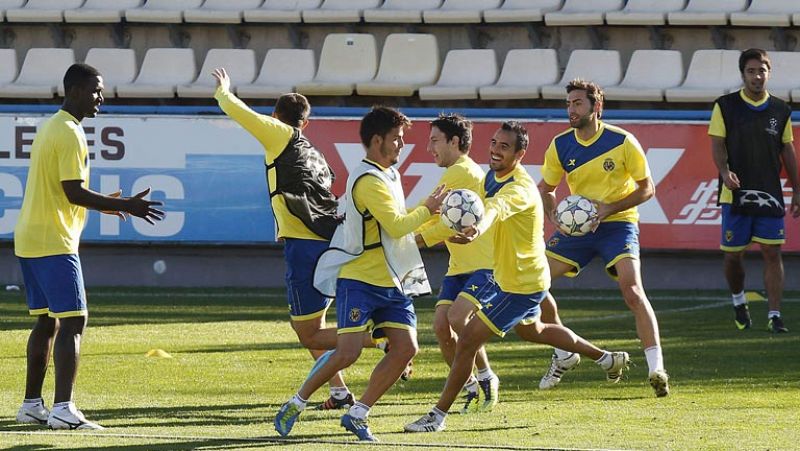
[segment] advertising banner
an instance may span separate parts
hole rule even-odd
[[[232,121],[223,117],[181,116],[103,116],[83,122],[91,152],[91,188],[108,194],[121,188],[125,196],[148,187],[153,189],[152,199],[165,201],[166,219],[154,227],[136,218],[123,223],[115,217],[92,212],[83,235],[83,242],[157,242],[237,244],[274,242],[276,233],[265,182],[264,153],[260,143]],[[645,150],[656,188],[655,197],[639,207],[642,247],[648,249],[718,249],[720,236],[720,209],[716,206],[717,175],[712,158],[706,123],[616,123],[636,136]],[[0,239],[11,240],[26,181],[30,147],[38,126],[47,116],[7,116],[0,116]],[[349,170],[363,158],[364,152],[358,139],[358,119],[313,119],[305,133],[324,154],[336,174],[334,190],[338,195],[343,192]],[[426,149],[430,129],[426,120],[416,120],[407,135],[397,168],[402,175],[408,205],[415,205],[434,188],[442,172]],[[565,122],[526,122],[532,142],[522,162],[538,182],[544,152],[552,138],[569,127]],[[500,120],[475,122],[471,157],[488,168],[488,144]],[[800,250],[796,219],[786,217],[787,250]],[[792,191],[784,177],[784,193],[787,203]],[[564,183],[557,192],[559,198],[569,194]]]

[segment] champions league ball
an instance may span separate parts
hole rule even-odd
[[[556,207],[556,217],[560,231],[565,234],[572,236],[583,236],[590,232],[592,227],[592,221],[597,214],[596,205],[591,201],[579,195],[570,195],[562,200]]]
[[[457,189],[452,191],[444,198],[441,208],[441,221],[447,226],[453,230],[460,232],[468,227],[477,225],[483,217],[484,213],[484,207],[479,195],[470,190],[464,189]]]

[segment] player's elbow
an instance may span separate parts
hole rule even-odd
[[[655,186],[652,181],[649,177],[646,182],[641,184],[640,185],[641,194],[642,198],[642,202],[649,200],[655,196],[655,190],[656,192]]]

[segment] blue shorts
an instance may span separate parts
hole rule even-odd
[[[286,272],[285,279],[290,316],[293,321],[303,321],[313,319],[323,315],[333,300],[324,296],[313,287],[313,272],[319,257],[329,246],[329,241],[287,238],[284,245],[284,256],[286,264]]]
[[[513,327],[521,323],[525,324],[534,321],[540,314],[540,304],[547,294],[547,290],[527,295],[503,292],[499,286],[494,284],[493,296],[487,296],[488,302],[476,314],[494,333],[502,337]]]
[[[441,305],[451,305],[457,297],[462,296],[474,303],[479,308],[482,302],[478,294],[478,290],[488,283],[494,283],[493,271],[488,269],[482,269],[469,273],[447,276],[443,280],[436,305],[437,307]]]
[[[416,329],[416,316],[411,298],[405,295],[395,287],[381,287],[350,279],[338,279],[336,291],[336,303],[338,334],[360,332],[372,330],[373,339],[385,336],[381,328]]]
[[[25,287],[27,302],[30,314],[36,316],[46,314],[54,318],[62,318],[88,315],[85,290],[80,260],[77,254],[59,255],[35,258],[27,258],[19,257]]]
[[[743,251],[752,242],[774,245],[780,245],[785,243],[785,229],[783,217],[773,217],[742,215],[731,212],[730,204],[721,204],[722,220],[720,249],[724,251],[733,252]]]
[[[604,222],[600,224],[596,231],[580,237],[570,236],[557,231],[548,241],[546,250],[547,256],[554,259],[573,266],[576,269],[568,271],[565,275],[569,277],[575,277],[596,255],[600,255],[604,262],[607,274],[614,280],[618,279],[614,265],[623,258],[639,258],[639,243],[638,236],[639,232],[637,224],[619,221],[621,222]]]

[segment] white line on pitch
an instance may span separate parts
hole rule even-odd
[[[439,449],[487,449],[520,450],[584,451],[609,451],[605,449],[585,448],[548,448],[504,445],[439,443],[389,442],[359,442],[340,440],[312,439],[295,438],[243,437],[197,436],[149,434],[115,433],[98,433],[76,431],[67,432],[47,431],[43,432],[23,431],[0,431],[0,435],[22,435],[43,437],[50,436],[70,436],[121,438],[164,440],[197,441],[203,440],[212,441],[252,443],[289,444],[327,444],[349,446],[357,445],[376,446],[405,447],[434,448]]]

